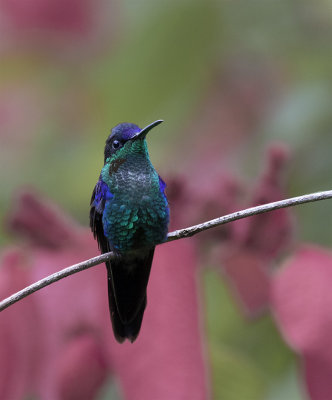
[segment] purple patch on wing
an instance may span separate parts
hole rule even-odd
[[[95,196],[94,201],[94,205],[99,213],[103,211],[104,203],[107,200],[112,199],[113,195],[110,191],[108,185],[100,178],[96,186]]]
[[[160,192],[162,193],[166,203],[166,209],[167,221],[169,221],[169,212],[168,201],[165,192],[166,184],[160,176],[158,174],[159,180],[159,184]]]
[[[160,190],[163,194],[164,193],[166,186],[166,184],[160,176],[159,177],[159,184]]]

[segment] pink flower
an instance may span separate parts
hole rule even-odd
[[[332,272],[332,253],[319,247],[311,245],[305,245],[300,248],[286,263],[278,272],[272,282],[272,308],[279,326],[286,340],[294,350],[301,354],[303,359],[305,381],[312,400],[327,400],[332,398],[332,387],[331,383],[332,363],[331,337],[332,333],[332,294],[331,290]]]
[[[38,315],[35,299],[31,297],[19,303],[15,309],[15,312],[5,312],[1,313],[0,324],[0,399],[22,399],[24,395],[31,392],[36,378],[37,370],[37,366],[40,359],[40,354],[38,350],[39,342],[40,321]],[[26,285],[28,272],[24,265],[26,261],[26,257],[22,252],[17,249],[11,249],[2,254],[1,260],[0,281],[0,294],[1,298],[6,297],[22,288]]]
[[[239,299],[246,313],[253,316],[265,309],[269,303],[270,291],[270,275],[271,263],[290,246],[292,241],[293,225],[289,210],[281,209],[272,212],[240,220],[231,224],[228,240],[220,246],[217,257],[234,293],[235,297]],[[252,200],[249,206],[262,204],[279,200],[284,197],[282,173],[288,157],[287,149],[280,145],[274,145],[268,150],[267,164],[263,173],[252,191]]]
[[[265,310],[269,302],[270,292],[270,276],[266,262],[260,255],[245,249],[230,246],[220,247],[219,258],[222,270],[231,289],[236,300],[238,300],[244,312],[251,317],[255,316]]]
[[[234,293],[248,315],[253,316],[265,309],[269,303],[270,289],[270,271],[272,262],[290,247],[293,237],[293,222],[289,210],[281,209],[272,212],[240,220],[200,234],[195,238],[203,247],[212,245],[213,262],[220,265]],[[177,177],[168,180],[168,189],[169,201],[171,206],[176,203],[176,207],[172,207],[171,224],[173,228],[191,225],[248,207],[275,201],[284,198],[284,188],[283,175],[289,152],[285,146],[275,144],[268,150],[266,164],[262,174],[259,178],[253,189],[248,189],[236,179],[229,175],[218,173],[215,169],[207,173],[206,166],[200,171],[195,172],[195,179],[188,179]],[[239,200],[245,196],[251,197],[250,204],[245,204]]]
[[[126,399],[182,399],[186,396],[192,399],[203,400],[208,397],[205,367],[203,357],[204,350],[199,315],[196,280],[196,253],[192,242],[179,241],[157,247],[148,290],[148,306],[140,335],[135,343],[118,344],[113,337],[108,308],[106,274],[104,266],[98,266],[69,277],[38,292],[0,314],[0,322],[5,321],[6,328],[1,332],[0,353],[4,355],[0,360],[0,369],[10,377],[0,381],[0,392],[11,393],[10,382],[21,382],[11,399],[20,399],[22,393],[36,394],[43,399],[53,400],[66,399],[94,399],[110,373],[115,374],[119,380]],[[60,269],[98,254],[97,246],[90,232],[78,226],[38,195],[26,193],[21,196],[17,209],[9,219],[8,225],[14,233],[22,235],[28,242],[24,249],[16,251],[20,256],[17,260],[18,267],[25,274],[15,274],[14,259],[5,257],[8,267],[0,269],[1,293],[2,297]],[[6,368],[7,352],[9,337],[18,355],[12,359],[12,369]],[[16,285],[9,285],[2,275],[7,272],[22,279]],[[25,312],[23,317],[17,312],[25,306]],[[23,323],[25,328],[17,330],[17,326]],[[27,330],[31,331],[31,335],[25,335]]]
[[[91,23],[91,6],[90,1],[86,0],[35,0],[28,2],[24,2],[17,0],[1,0],[0,5],[2,11],[9,21],[18,30],[31,29],[54,30],[81,33],[86,32]]]
[[[275,211],[244,219],[237,221],[231,225],[233,230],[233,236],[232,241],[245,248],[256,253],[268,261],[273,259],[288,248],[292,238],[292,220],[288,209],[281,209]],[[249,206],[253,206],[280,200],[285,197],[284,182],[283,176],[286,164],[288,160],[288,149],[282,145],[273,145],[268,150],[266,164],[262,174],[252,189],[251,200]]]
[[[197,297],[196,267],[197,257],[193,243],[189,241],[180,241],[158,246],[156,255],[158,262],[154,264],[151,274],[151,279],[148,290],[148,306],[144,318],[141,332],[136,342],[131,346],[128,342],[123,345],[116,344],[110,348],[111,356],[114,361],[114,367],[123,379],[126,398],[136,400],[151,398],[160,400],[179,399],[190,399],[197,400],[207,398],[206,375],[202,353],[204,353],[199,316],[199,305]]]
[[[28,1],[12,0],[0,0],[1,32],[2,36],[0,49],[20,49],[25,51],[38,48],[47,51],[54,51],[61,56],[74,57],[78,54],[81,56],[87,53],[91,57],[91,51],[95,51],[107,39],[107,46],[113,37],[112,33],[118,25],[117,21],[119,16],[117,2],[113,0],[110,4],[101,1],[85,0],[32,0]]]
[[[63,348],[60,356],[57,361],[56,370],[56,384],[58,392],[58,397],[63,400],[89,400],[94,398],[104,383],[107,376],[108,364],[105,356],[105,352],[96,336],[93,332],[87,332],[73,338],[68,338],[68,342]]]

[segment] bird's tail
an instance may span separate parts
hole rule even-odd
[[[146,290],[149,277],[154,252],[154,248],[147,250],[145,254],[136,257],[119,255],[110,262],[106,263],[108,276],[108,288],[110,313],[114,335],[118,342],[122,342],[127,338],[132,342],[137,338],[141,325],[147,301]]]

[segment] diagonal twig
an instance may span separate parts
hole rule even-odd
[[[260,214],[279,209],[332,198],[332,190],[329,190],[295,197],[261,205],[239,211],[190,227],[174,231],[168,234],[166,242],[172,241],[193,236],[194,235],[205,230],[229,223],[233,221]],[[12,295],[6,298],[0,302],[0,311],[1,311],[31,294],[51,284],[68,276],[92,267],[112,259],[113,253],[109,252],[81,262],[63,269],[40,280]]]

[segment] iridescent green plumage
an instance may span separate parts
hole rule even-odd
[[[145,140],[138,140],[132,143],[129,141],[116,153],[111,157],[107,159],[101,173],[102,180],[108,185],[113,197],[106,201],[103,217],[104,233],[118,251],[124,252],[139,248],[152,246],[163,241],[167,233],[167,226],[165,222],[168,218],[167,202],[165,196],[160,189],[160,179],[150,161]]]
[[[133,341],[138,335],[146,303],[146,288],[149,276],[155,245],[166,240],[169,217],[168,203],[164,192],[165,184],[154,169],[149,158],[145,136],[152,127],[157,125],[162,121],[157,121],[141,131],[135,124],[121,124],[114,128],[106,142],[105,151],[105,163],[91,199],[90,224],[92,231],[97,239],[102,252],[113,251],[117,256],[111,263],[107,262],[109,289],[109,300],[111,316],[115,337],[121,342],[126,338]]]

